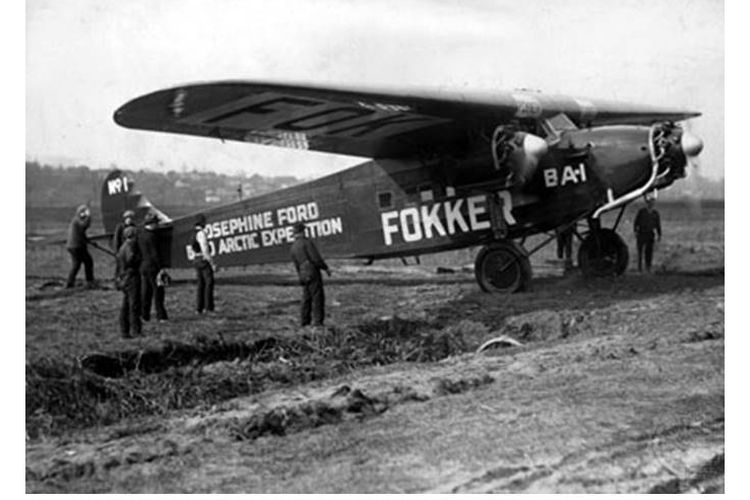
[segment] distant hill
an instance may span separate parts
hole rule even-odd
[[[267,177],[256,174],[249,176],[220,174],[196,171],[182,172],[171,171],[164,173],[140,170],[136,171],[122,169],[130,174],[135,182],[136,188],[142,192],[154,203],[160,206],[177,205],[197,207],[214,205],[238,200],[241,192],[242,198],[254,196],[297,184],[302,181],[292,176]],[[98,207],[101,185],[110,169],[100,169],[92,170],[85,166],[57,166],[43,165],[33,161],[26,161],[26,207],[70,207],[86,202]]]

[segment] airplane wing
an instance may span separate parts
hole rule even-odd
[[[343,88],[237,81],[192,84],[162,90],[139,97],[123,105],[114,114],[114,121],[123,127],[184,134],[373,158],[399,158],[442,153],[460,156],[476,137],[491,137],[495,127],[520,119],[543,119],[564,113],[578,125],[631,124],[648,124],[658,121],[677,121],[700,115],[690,111],[553,95],[524,91],[502,92],[470,92],[446,90]]]

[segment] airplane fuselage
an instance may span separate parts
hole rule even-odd
[[[287,261],[293,224],[302,221],[326,258],[363,258],[367,260],[414,255],[479,245],[474,268],[480,289],[502,293],[524,290],[532,277],[528,251],[516,239],[585,221],[588,227],[578,251],[578,264],[585,276],[622,275],[628,263],[627,246],[612,228],[601,227],[601,214],[624,206],[649,191],[665,188],[683,175],[687,158],[699,154],[703,143],[674,123],[697,116],[698,112],[526,91],[369,88],[251,81],[222,81],[190,84],[159,90],[130,100],[115,111],[114,121],[124,127],[371,158],[368,162],[317,180],[263,196],[206,210],[210,246],[219,267]],[[162,225],[171,267],[190,266],[194,215]],[[105,195],[105,228],[113,227],[129,200],[113,200]]]
[[[640,126],[619,126],[571,131],[564,134],[540,161],[531,178],[520,187],[509,186],[495,168],[488,152],[460,160],[373,160],[316,180],[272,193],[205,210],[208,240],[216,262],[220,267],[288,261],[288,247],[292,240],[292,226],[298,222],[306,222],[308,235],[313,238],[326,258],[355,258],[376,259],[423,254],[484,244],[502,237],[514,239],[553,229],[593,211],[610,199],[632,190],[648,178],[652,165],[648,150],[649,128]],[[187,216],[162,229],[171,258],[170,267],[191,266],[192,254],[190,247],[194,218]]]

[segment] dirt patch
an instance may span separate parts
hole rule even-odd
[[[181,492],[270,493],[436,492],[440,493],[722,491],[724,448],[724,293],[723,256],[711,242],[724,244],[720,217],[696,231],[694,219],[681,226],[664,212],[665,244],[657,249],[655,274],[634,274],[592,281],[537,265],[531,293],[500,297],[479,293],[469,273],[434,273],[437,266],[459,268],[474,255],[464,251],[456,263],[424,258],[422,266],[339,267],[327,286],[327,330],[300,329],[297,325],[299,291],[288,265],[217,275],[217,314],[207,317],[194,315],[192,275],[175,273],[175,285],[167,291],[168,323],[145,323],[143,337],[124,341],[115,331],[120,295],[109,288],[60,290],[51,257],[35,271],[27,250],[26,355],[27,432],[26,457],[26,492]],[[499,343],[476,355],[478,346],[501,335],[523,344]],[[536,263],[555,258],[544,251],[534,258]]]
[[[158,420],[127,432],[124,426],[78,440],[47,441],[28,448],[27,481],[37,491],[123,491],[154,491],[153,477],[162,477],[161,491],[297,491],[290,485],[318,484],[307,491],[353,491],[333,487],[349,485],[334,464],[346,463],[355,470],[369,471],[365,481],[357,484],[357,491],[519,492],[558,491],[645,491],[668,483],[677,472],[681,492],[697,485],[693,480],[701,466],[723,448],[723,414],[719,393],[722,374],[699,362],[721,353],[721,340],[686,344],[678,337],[627,360],[596,355],[602,340],[595,337],[577,337],[584,340],[540,343],[533,349],[512,350],[499,357],[464,355],[429,364],[405,363],[360,370],[357,375],[299,385],[231,401],[222,406]],[[244,486],[237,490],[200,474],[208,460],[221,470],[243,471]],[[699,487],[711,492],[719,478],[717,471]],[[172,480],[157,471],[174,470],[179,465],[187,468]],[[288,475],[302,462],[309,468],[302,476]],[[605,340],[615,349],[625,340],[615,335]],[[379,465],[374,470],[366,457],[377,457]],[[638,350],[653,339],[643,339],[633,346]],[[682,374],[665,375],[682,366]],[[224,470],[223,462],[236,464]]]

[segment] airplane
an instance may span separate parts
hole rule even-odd
[[[215,261],[220,267],[287,262],[293,224],[303,221],[325,258],[373,260],[413,256],[480,245],[473,270],[479,287],[485,292],[510,293],[528,289],[532,274],[529,256],[554,239],[554,234],[530,251],[523,246],[528,236],[574,227],[581,241],[577,262],[584,276],[622,275],[628,264],[628,248],[615,230],[628,203],[664,188],[686,175],[686,164],[702,151],[703,141],[676,123],[701,115],[694,111],[546,94],[526,90],[485,92],[321,86],[249,81],[223,81],[187,84],[154,92],[131,100],[116,110],[112,119],[122,127],[372,158],[366,162],[321,178],[264,195],[206,209],[208,241]],[[101,189],[104,230],[111,234],[124,209],[138,209],[140,214],[155,210],[121,170],[109,173]],[[162,251],[170,268],[190,267],[193,256],[189,243],[196,215],[172,220],[160,212]],[[620,209],[614,227],[602,227],[601,214]],[[586,220],[587,230],[578,232],[578,223]]]

